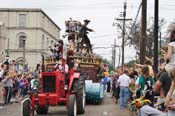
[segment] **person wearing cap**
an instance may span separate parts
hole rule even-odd
[[[91,49],[91,44],[89,39],[87,35],[89,30],[89,32],[91,32],[95,31],[87,27],[88,23],[89,25],[90,20],[86,20],[88,19],[84,20],[84,25],[82,25],[80,32],[80,37],[82,37],[82,39],[81,44],[85,43],[87,47]]]

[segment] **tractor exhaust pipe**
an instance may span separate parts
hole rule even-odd
[[[45,68],[44,59],[44,55],[42,53],[41,57],[42,55],[42,72],[45,72]]]

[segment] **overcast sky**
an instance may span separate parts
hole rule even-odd
[[[95,30],[95,32],[89,34],[90,39],[92,44],[96,47],[110,47],[113,43],[115,37],[117,40],[117,45],[121,46],[121,39],[117,38],[117,32],[116,28],[112,25],[114,21],[114,18],[118,17],[118,19],[121,11],[122,13],[123,9],[123,4],[125,0],[0,0],[0,7],[7,8],[42,8],[44,12],[46,12],[51,19],[62,29],[61,33],[63,34],[65,28],[64,21],[71,17],[76,20],[80,20],[82,23],[84,19],[90,19],[91,21],[89,25],[89,27]],[[160,12],[159,14],[161,18],[165,18],[167,22],[171,22],[175,16],[175,1],[173,0],[159,0],[160,4]],[[127,4],[127,10],[126,17],[129,18],[135,19],[139,5],[140,5],[141,0],[126,0]],[[134,59],[135,54],[133,49],[126,46],[125,51],[125,61],[128,61]],[[94,51],[99,54],[108,59],[111,59],[111,49],[95,49]],[[148,0],[148,12],[147,16],[149,17],[153,17],[154,15],[154,0]],[[139,16],[137,20],[139,21],[140,19],[140,13]],[[118,54],[118,49],[117,51],[117,56]]]

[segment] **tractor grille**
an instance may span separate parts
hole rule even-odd
[[[43,83],[42,81],[43,85],[43,92],[46,93],[55,93],[56,91],[56,77],[54,76],[43,76]]]

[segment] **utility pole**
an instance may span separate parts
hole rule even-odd
[[[124,4],[124,8],[123,15],[122,14],[123,18],[121,19],[117,18],[117,20],[123,21],[123,25],[122,34],[122,69],[124,69],[124,48],[125,44],[124,46],[125,42],[125,22],[128,21],[133,20],[131,19],[126,19],[126,12],[127,4],[125,0]]]
[[[147,23],[147,0],[142,0],[142,11],[141,26],[141,34],[142,36],[140,42],[140,64],[144,64],[145,55],[146,51],[146,41],[147,37],[146,32],[147,25],[146,27]]]
[[[158,31],[159,25],[158,27],[159,13],[159,0],[155,0],[155,4],[154,17],[154,70],[157,74],[158,70]]]
[[[112,65],[114,70],[115,70],[116,60],[116,39],[114,39],[114,45],[112,45],[111,49],[112,47]]]
[[[118,69],[120,67],[120,63],[121,51],[120,47],[118,47],[119,51],[118,64]]]

